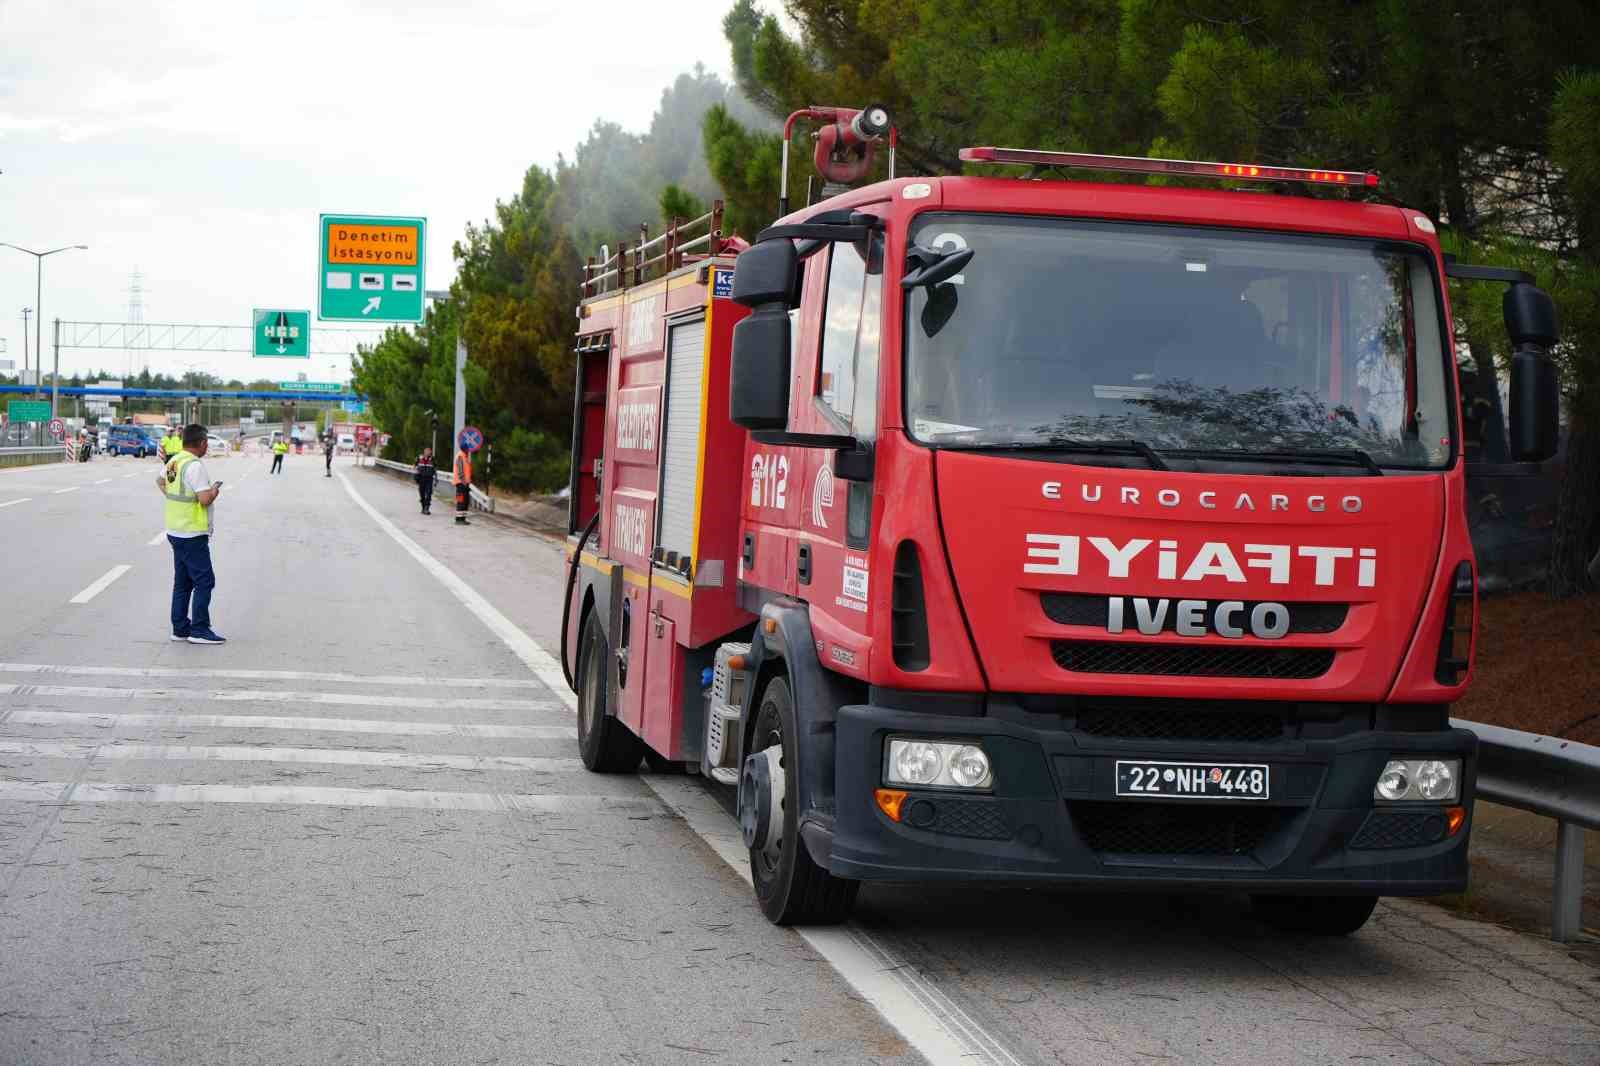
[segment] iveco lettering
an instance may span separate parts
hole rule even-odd
[[[1423,214],[1390,201],[1366,172],[985,147],[963,149],[964,175],[895,177],[896,130],[885,108],[806,107],[785,124],[779,217],[749,243],[724,239],[717,210],[659,240],[590,260],[580,292],[563,663],[579,700],[578,751],[592,772],[632,772],[645,754],[725,785],[737,810],[758,906],[775,923],[841,922],[864,881],[1011,881],[1250,894],[1264,919],[1306,932],[1343,935],[1364,924],[1380,896],[1427,896],[1464,890],[1477,766],[1476,736],[1449,723],[1473,673],[1479,575],[1467,529],[1450,277],[1502,285],[1512,356],[1511,438],[1516,460],[1548,459],[1555,447],[1554,306],[1522,273],[1448,258]],[[824,199],[791,205],[787,150],[798,127],[811,128]],[[1185,187],[1052,179],[1075,170],[1181,176]]]

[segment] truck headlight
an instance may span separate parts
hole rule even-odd
[[[1418,760],[1389,760],[1379,777],[1374,790],[1374,799],[1385,802],[1452,801],[1459,797],[1461,760],[1418,759]]]
[[[987,789],[993,785],[993,771],[987,755],[978,744],[905,738],[890,738],[884,779],[886,784],[967,789]]]

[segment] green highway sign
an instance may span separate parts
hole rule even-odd
[[[287,357],[310,358],[310,312],[305,310],[253,309],[253,356],[258,357]]]
[[[48,422],[51,418],[51,406],[49,401],[21,400],[9,400],[7,404],[8,420],[13,423],[37,423]]]
[[[325,320],[404,322],[422,322],[424,309],[425,219],[415,218],[323,214],[319,221],[318,318]]]
[[[300,381],[278,382],[279,389],[283,391],[306,391],[329,392],[341,392],[345,389],[340,383]]]

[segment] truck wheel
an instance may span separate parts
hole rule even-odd
[[[1253,910],[1259,919],[1274,927],[1285,931],[1326,936],[1346,936],[1361,928],[1374,911],[1378,897],[1374,895],[1327,896],[1279,895],[1258,895],[1252,897]]]
[[[815,863],[799,836],[795,747],[798,736],[789,685],[784,677],[775,677],[764,688],[740,782],[739,815],[745,841],[749,849],[753,886],[762,911],[773,924],[832,924],[844,921],[852,910],[860,882],[835,877]]]
[[[624,724],[608,714],[608,670],[610,651],[605,635],[592,613],[586,621],[580,648],[578,686],[578,740],[581,759],[587,769],[597,773],[623,773],[636,771],[644,751],[644,745]]]

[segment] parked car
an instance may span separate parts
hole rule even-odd
[[[348,433],[344,434],[339,434],[337,440],[337,447],[341,453],[346,453],[353,450],[355,445],[355,439],[353,435]]]
[[[108,433],[107,453],[114,455],[132,455],[136,457],[155,456],[160,454],[161,435],[159,428],[133,425],[118,425],[111,427]]]

